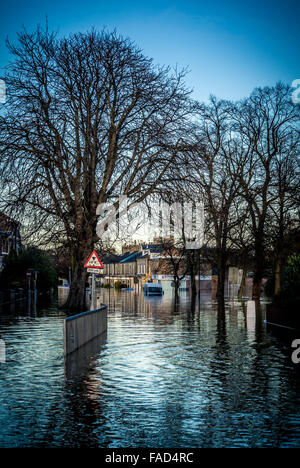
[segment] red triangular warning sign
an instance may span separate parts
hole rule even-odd
[[[94,268],[103,269],[103,265],[96,251],[93,251],[89,257],[87,261],[84,265],[85,268]]]

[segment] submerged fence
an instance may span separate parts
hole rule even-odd
[[[103,305],[98,309],[85,312],[73,316],[67,317],[64,321],[64,354],[66,355],[71,353],[94,338],[100,335],[107,330],[107,305]]]

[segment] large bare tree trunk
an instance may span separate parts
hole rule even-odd
[[[79,312],[83,311],[86,307],[86,295],[85,291],[86,279],[87,277],[86,268],[84,268],[84,264],[88,258],[94,247],[93,243],[91,241],[87,241],[87,239],[81,239],[78,243],[78,248],[73,249],[73,261],[72,282],[70,286],[69,296],[64,308]]]
[[[247,274],[247,270],[245,266],[243,269],[243,271],[241,281],[238,292],[238,299],[241,300],[242,300],[243,296]]]
[[[179,300],[179,294],[180,284],[180,280],[178,276],[179,275],[174,275],[174,300],[176,304]]]
[[[263,232],[259,232],[255,240],[255,262],[253,282],[252,299],[255,300],[259,300],[261,295],[261,289],[262,285],[263,273],[265,257],[263,245]]]
[[[218,260],[218,276],[217,291],[216,296],[218,300],[224,300],[225,290],[225,283],[226,267],[222,261],[221,258],[219,262]]]
[[[257,300],[260,299],[261,294],[262,278],[258,272],[255,272],[253,280],[253,284],[252,297],[253,300]]]
[[[86,307],[86,296],[85,292],[86,274],[85,269],[78,264],[77,264],[73,273],[73,277],[67,302],[64,306],[64,308],[79,312],[84,310]]]
[[[197,295],[196,278],[195,279],[197,267],[198,262],[196,256],[199,254],[194,250],[190,250],[192,251],[187,251],[187,260],[188,272],[190,276],[191,280],[191,291],[193,299]]]

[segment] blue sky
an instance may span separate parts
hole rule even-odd
[[[50,29],[56,30],[62,35],[67,35],[71,32],[89,30],[91,27],[113,29],[135,41],[140,48],[157,63],[182,67],[189,66],[190,72],[186,80],[188,86],[194,89],[194,98],[206,101],[210,94],[229,99],[238,99],[248,95],[255,86],[273,85],[279,80],[289,83],[300,76],[299,49],[300,2],[295,0],[275,1],[244,0],[236,1],[207,0],[191,1],[140,1],[64,0],[8,0],[1,5],[0,29],[0,76],[9,59],[4,42],[7,35],[13,41],[16,37],[16,33],[25,25],[28,30],[32,30],[38,23],[44,23],[47,15]]]

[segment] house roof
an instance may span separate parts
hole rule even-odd
[[[151,252],[162,252],[164,249],[162,244],[146,244],[142,245],[142,250],[149,250]]]
[[[140,259],[144,259],[149,258],[149,254],[144,251],[147,250],[151,252],[160,252],[163,250],[161,246],[155,245],[150,245],[148,246],[142,246],[147,248],[143,249],[145,250],[140,250],[132,252],[126,252],[120,255],[112,254],[100,255],[101,260],[103,264],[122,263],[129,263],[134,262]]]
[[[130,254],[120,261],[120,263],[130,263],[135,261],[143,256],[143,252],[139,251],[137,251]]]
[[[146,259],[150,257],[149,254],[145,253],[147,254],[144,253],[142,256],[137,259],[137,260],[141,260]]]
[[[129,255],[128,251],[127,253],[121,255],[113,254],[108,254],[100,255],[99,253],[99,256],[103,264],[119,263],[123,258]]]

